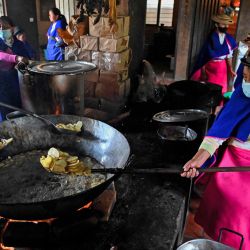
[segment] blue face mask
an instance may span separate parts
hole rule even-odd
[[[10,47],[12,47],[14,41],[12,33],[12,30],[10,29],[6,29],[8,30],[0,30],[0,37],[6,44],[7,45]]]
[[[244,78],[242,84],[242,89],[245,96],[249,98],[250,98],[250,83],[246,82],[245,82]]]

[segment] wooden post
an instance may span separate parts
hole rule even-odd
[[[146,17],[146,1],[144,0],[130,0],[128,1],[129,5],[130,25],[130,47],[132,50],[132,59],[130,65],[130,76],[134,76],[140,65],[143,58],[144,42],[145,23]]]
[[[250,31],[249,22],[250,24],[250,17],[249,13],[250,5],[250,1],[248,0],[241,0],[240,9],[240,11],[238,21],[236,36],[236,40],[239,41],[245,38],[246,38],[247,33],[249,33]]]
[[[180,80],[187,79],[187,72],[189,60],[190,53],[190,49],[192,40],[191,38],[193,33],[193,29],[194,17],[196,2],[195,0],[180,0],[179,4],[178,23],[177,25],[176,40],[175,65],[175,74],[174,76],[175,80]]]

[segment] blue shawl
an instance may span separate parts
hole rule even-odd
[[[0,51],[1,51],[5,52],[8,48],[8,47],[2,39],[0,37]]]
[[[243,142],[247,140],[250,133],[250,98],[246,97],[243,92],[242,88],[242,84],[238,83],[236,88],[231,98],[227,104],[223,108],[217,117],[214,123],[207,133],[207,136],[222,138],[227,139],[225,138],[233,137]]]
[[[15,38],[14,37],[14,42],[12,46],[13,47],[8,47],[5,43],[4,40],[3,41],[0,37],[0,51],[4,51],[4,52],[9,48],[12,50],[13,54],[20,56],[26,57],[29,58],[28,52],[27,51],[23,43]]]
[[[233,50],[238,47],[237,46],[235,39],[230,35],[227,33],[225,33],[225,39],[223,44],[220,44],[218,32],[214,31],[209,35],[199,54],[198,59],[195,65],[191,75],[192,75],[198,70],[203,67],[206,63],[221,56],[228,55],[230,52],[227,43],[228,42],[231,47],[232,51]]]

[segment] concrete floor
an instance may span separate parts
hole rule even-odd
[[[211,239],[204,231],[203,228],[194,221],[194,218],[197,211],[198,210],[201,198],[197,197],[192,197],[190,203],[189,209],[187,217],[186,226],[184,232],[184,240],[185,242],[189,240],[196,239],[200,238]]]

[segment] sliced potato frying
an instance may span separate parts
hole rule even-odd
[[[87,176],[91,175],[91,168],[88,167],[84,165],[84,163],[79,160],[77,156],[72,156],[67,153],[55,148],[50,148],[48,152],[47,157],[43,156],[40,158],[40,162],[44,168],[48,171],[56,173],[67,173],[77,175],[82,175]]]
[[[82,121],[78,121],[77,123],[71,124],[72,123],[66,124],[60,123],[56,124],[56,127],[59,128],[65,129],[73,131],[80,132],[82,128],[83,124]]]
[[[50,156],[54,158],[59,158],[60,157],[60,153],[59,150],[55,149],[57,148],[51,147],[53,148],[50,148],[48,152],[48,156]]]

